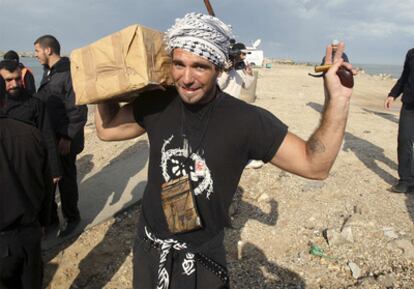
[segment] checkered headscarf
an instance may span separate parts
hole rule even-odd
[[[212,16],[199,13],[189,13],[180,19],[176,19],[175,23],[166,33],[165,38],[168,52],[171,52],[175,48],[180,48],[200,56],[206,59],[216,65],[222,67],[228,59],[228,50],[232,36],[231,27],[227,25],[217,18]]]

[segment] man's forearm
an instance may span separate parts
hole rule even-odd
[[[319,126],[312,135],[306,142],[300,138],[291,133],[287,134],[278,151],[272,160],[272,164],[288,171],[307,178],[323,180],[327,177],[341,146],[345,132],[349,109],[350,101],[352,94],[352,88],[343,85],[337,73],[340,67],[347,69],[355,74],[351,64],[343,62],[344,61],[336,56],[329,70],[324,74],[325,103],[321,120]],[[332,47],[328,46],[326,52],[327,63],[331,63],[330,55],[332,51]],[[342,53],[345,45],[341,42],[338,46],[338,52]]]
[[[349,106],[349,99],[344,99],[340,100],[328,100],[325,105],[320,125],[312,135],[307,142],[307,153],[315,167],[319,170],[327,173],[332,166],[341,146],[343,139],[348,116]]]
[[[97,105],[95,113],[95,126],[98,137],[104,141],[117,141],[131,139],[139,136],[145,133],[145,129],[138,124],[135,118],[134,113],[133,104],[128,104],[121,107],[117,102],[105,102]]]
[[[98,104],[97,105],[95,113],[95,124],[101,126],[101,127],[105,127],[109,125],[119,111],[120,107],[119,103],[115,102],[108,102],[110,101]]]

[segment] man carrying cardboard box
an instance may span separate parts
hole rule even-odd
[[[175,23],[166,33],[167,46],[172,58],[171,73],[176,86],[162,91],[144,93],[132,103],[122,107],[114,101],[98,104],[95,117],[97,133],[100,139],[110,141],[131,139],[147,133],[149,138],[150,146],[148,181],[142,202],[142,212],[139,220],[137,241],[134,247],[134,288],[148,289],[157,288],[229,288],[223,239],[225,226],[229,225],[228,209],[248,159],[257,159],[269,162],[287,171],[312,179],[323,179],[327,177],[343,140],[352,90],[343,86],[335,72],[342,66],[351,69],[351,65],[345,62],[338,56],[333,61],[333,66],[325,75],[326,103],[321,123],[307,142],[287,130],[287,126],[266,110],[248,104],[221,91],[217,84],[217,79],[226,63],[231,32],[230,28],[216,17],[191,13]],[[331,47],[327,47],[327,63],[332,63]],[[345,46],[341,43],[338,50],[342,52]]]

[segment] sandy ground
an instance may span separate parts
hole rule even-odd
[[[388,190],[397,179],[396,143],[398,120],[398,103],[390,113],[382,109],[383,101],[395,80],[362,74],[357,76],[344,143],[329,178],[325,181],[311,181],[284,172],[268,164],[258,170],[245,170],[232,210],[233,227],[226,230],[226,243],[232,288],[414,288],[414,195],[396,194]],[[115,217],[54,248],[44,252],[45,264],[45,288],[132,288],[131,252],[140,205],[136,204]],[[312,70],[310,66],[274,64],[272,69],[259,69],[256,105],[266,108],[288,124],[291,132],[307,139],[318,124],[323,101],[322,80],[306,76]],[[116,154],[126,157],[137,150],[137,143],[147,142],[145,137],[130,141],[114,143],[104,143],[97,140],[91,123],[86,127],[87,137],[86,149],[79,157],[79,172],[84,175],[94,167],[105,167]],[[322,249],[324,257],[309,254],[312,246]]]

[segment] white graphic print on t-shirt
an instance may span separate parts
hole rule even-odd
[[[194,186],[193,190],[195,195],[197,196],[204,193],[208,200],[213,192],[213,180],[209,169],[204,158],[201,156],[202,152],[192,152],[187,140],[184,138],[183,144],[183,148],[168,148],[174,136],[172,135],[169,139],[165,140],[161,150],[162,155],[161,158],[161,164],[162,172],[165,182],[187,175],[185,167],[186,162],[188,163],[188,167],[190,171],[190,178]]]

